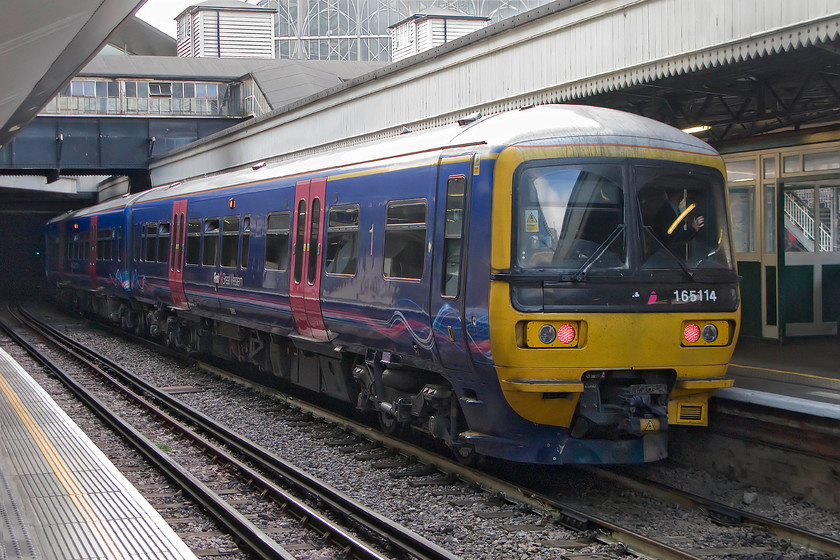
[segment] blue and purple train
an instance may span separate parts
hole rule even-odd
[[[162,186],[57,217],[47,224],[47,278],[62,301],[187,351],[249,363],[289,383],[348,402],[378,416],[386,431],[411,426],[441,440],[465,461],[483,455],[530,463],[640,463],[666,457],[668,425],[706,425],[710,393],[733,383],[724,376],[738,334],[740,315],[738,279],[734,264],[723,163],[712,147],[682,132],[643,117],[596,107],[549,105],[518,110],[296,160]]]

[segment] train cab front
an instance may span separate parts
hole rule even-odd
[[[724,375],[737,338],[740,315],[738,285],[731,245],[725,185],[720,166],[710,158],[702,163],[629,157],[576,159],[520,159],[511,175],[510,246],[494,246],[494,262],[511,264],[506,268],[498,267],[491,276],[490,340],[502,396],[519,417],[529,422],[541,449],[519,450],[519,459],[544,463],[632,463],[658,460],[667,456],[667,428],[676,424],[706,426],[709,398],[715,389],[733,385]]]

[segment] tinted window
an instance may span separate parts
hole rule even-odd
[[[221,260],[221,266],[226,267],[237,267],[239,243],[240,216],[226,216],[223,220]]]
[[[282,212],[268,214],[266,238],[266,244],[265,267],[269,270],[287,270],[289,254],[290,212]]]
[[[207,266],[214,266],[217,262],[219,238],[219,218],[207,218],[204,220],[203,255],[202,263]]]
[[[426,201],[395,201],[388,204],[386,219],[384,255],[384,275],[388,278],[420,279],[423,275],[425,256],[426,226]]]
[[[359,205],[349,205],[347,206],[334,206],[330,209],[328,217],[326,258],[326,272],[333,274],[345,274],[352,275],[356,274],[359,219]]]

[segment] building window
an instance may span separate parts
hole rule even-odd
[[[172,97],[172,84],[168,82],[152,82],[148,84],[149,90],[149,96],[156,97]]]
[[[734,246],[737,253],[755,252],[755,186],[747,185],[734,188],[730,188],[729,192],[732,217]]]

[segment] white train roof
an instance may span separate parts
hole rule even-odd
[[[251,184],[324,171],[334,174],[336,170],[358,166],[375,165],[376,161],[400,157],[405,163],[428,160],[444,150],[461,147],[485,145],[484,150],[497,151],[509,145],[569,145],[581,143],[613,143],[675,149],[711,156],[718,155],[713,148],[699,139],[660,122],[636,115],[605,108],[577,105],[546,105],[487,116],[462,127],[456,124],[420,132],[415,132],[360,145],[263,166],[161,186],[138,194],[107,202],[76,212],[73,216],[83,216],[127,205],[197,194],[239,185]]]

